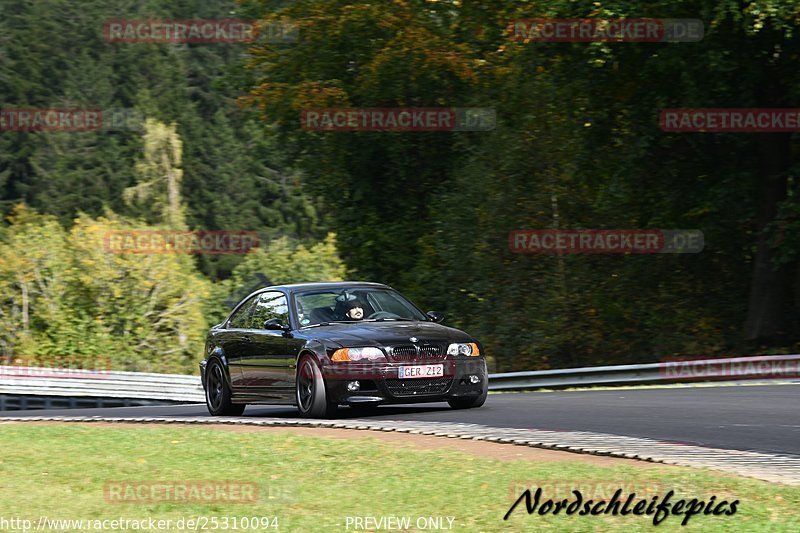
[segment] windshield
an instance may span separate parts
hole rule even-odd
[[[300,327],[308,327],[328,323],[336,323],[374,321],[401,321],[405,320],[422,321],[429,319],[400,294],[392,290],[376,288],[347,287],[334,289],[314,290],[294,295]]]

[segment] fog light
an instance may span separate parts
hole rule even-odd
[[[352,381],[347,383],[347,390],[350,392],[358,391],[360,388],[360,382],[358,381]]]
[[[479,376],[475,375],[470,375],[469,378],[470,383],[472,384],[476,384],[480,382],[480,380]]]

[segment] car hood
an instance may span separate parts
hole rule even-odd
[[[347,347],[374,345],[388,346],[411,343],[410,338],[414,336],[419,344],[440,344],[452,342],[474,342],[474,339],[461,330],[430,322],[364,322],[360,323],[334,324],[302,330],[304,336],[322,341],[329,341]]]

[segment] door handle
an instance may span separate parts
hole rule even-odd
[[[242,337],[242,338],[244,342],[248,342],[248,343],[252,341],[252,338],[248,335],[246,335]]]

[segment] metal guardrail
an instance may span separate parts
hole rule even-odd
[[[522,372],[491,374],[489,390],[515,390],[624,384],[644,384],[662,382],[688,382],[754,379],[774,380],[779,379],[800,379],[800,355],[756,356],[701,360],[676,358],[672,361],[656,363],[592,367]]]
[[[161,400],[133,399],[94,397],[54,396],[6,395],[0,393],[0,411],[55,409],[102,408],[161,405],[174,403]]]
[[[172,402],[204,402],[204,395],[199,376],[129,372],[7,366],[0,366],[0,394],[13,395],[110,398],[153,400],[160,400]]]
[[[555,388],[606,385],[709,381],[751,379],[800,379],[800,355],[778,355],[696,360],[676,360],[668,362],[490,374],[489,389],[495,391],[526,390],[541,388]],[[0,397],[5,396],[3,403],[12,408],[20,402],[9,402],[8,398],[41,398],[55,397],[85,399],[96,398],[97,406],[114,399],[143,402],[154,401],[190,403],[203,403],[205,399],[199,376],[111,371],[100,371],[7,366],[0,366]]]

